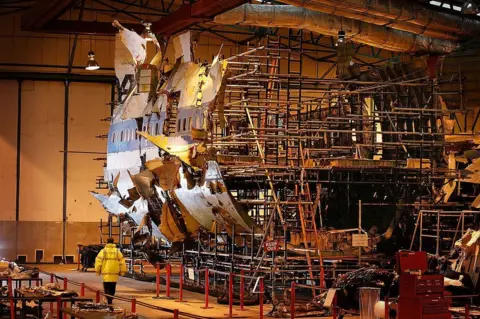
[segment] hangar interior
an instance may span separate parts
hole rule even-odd
[[[245,317],[328,317],[359,316],[363,318],[477,318],[480,287],[480,235],[478,215],[480,211],[480,139],[478,133],[480,110],[479,58],[480,12],[476,0],[344,0],[182,0],[0,0],[0,65],[0,146],[1,160],[0,256],[6,269],[0,279],[64,281],[64,290],[79,283],[76,294],[99,302],[93,269],[96,255],[111,237],[127,260],[128,272],[121,280],[118,306],[144,318],[233,318],[232,305],[249,305]],[[15,306],[11,284],[3,295],[0,311],[11,318],[25,315],[25,305]],[[174,304],[168,297],[151,301],[156,283],[156,298],[162,285],[180,294],[198,303]],[[66,306],[35,306],[36,318],[70,312]],[[217,299],[213,309],[208,309],[208,295]],[[151,310],[134,307],[132,300]],[[199,311],[205,297],[205,310]]]

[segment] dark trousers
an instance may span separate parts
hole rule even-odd
[[[104,293],[107,295],[115,296],[116,286],[117,282],[103,282],[104,289]],[[106,297],[109,305],[112,304],[113,298],[111,297]]]

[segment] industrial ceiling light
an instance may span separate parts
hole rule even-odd
[[[337,45],[345,42],[345,31],[341,30],[338,32],[338,36]]]
[[[100,68],[99,64],[98,63],[95,59],[95,55],[94,51],[89,51],[88,56],[89,60],[88,61],[85,69],[88,70],[96,70]]]
[[[467,0],[463,5],[461,11],[462,14],[469,15],[474,15],[478,13],[479,12],[479,8],[478,5],[475,0]]]

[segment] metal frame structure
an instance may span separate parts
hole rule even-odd
[[[456,239],[461,237],[465,232],[465,218],[468,217],[473,218],[480,213],[479,211],[464,210],[458,211],[428,210],[420,210],[416,218],[415,229],[413,233],[410,248],[411,251],[417,238],[417,230],[419,234],[418,242],[420,251],[424,250],[423,238],[431,238],[435,239],[435,252],[437,256],[441,256],[441,242],[451,242],[449,250],[454,248]],[[432,217],[436,221],[424,223],[424,219],[431,221]],[[455,225],[457,225],[455,229],[450,228]],[[443,224],[441,221],[443,217]],[[453,239],[451,235],[451,234],[453,234]]]

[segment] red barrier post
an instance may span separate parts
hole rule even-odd
[[[54,281],[54,276],[51,272],[50,277],[50,283],[53,283]],[[50,302],[50,310],[52,314],[53,312],[53,302]]]
[[[160,264],[158,261],[156,264],[156,298],[159,298],[160,292]]]
[[[325,267],[321,266],[320,279],[320,288],[322,288],[323,290],[324,286],[324,276],[325,278],[324,268]]]
[[[170,298],[170,287],[171,271],[171,265],[169,264],[167,264],[167,270],[166,287],[166,297],[169,298]]]
[[[290,318],[293,319],[295,318],[295,301],[296,297],[295,286],[295,281],[292,281],[291,284],[291,299],[290,301],[291,305],[290,314]]]
[[[95,301],[96,303],[100,303],[100,291],[98,290],[97,289],[96,294]]]
[[[62,289],[67,290],[68,282],[67,278],[65,277],[63,278],[64,288]]]
[[[332,307],[332,319],[337,319],[337,310],[336,306],[337,302],[337,297],[335,293],[333,300]]]
[[[131,301],[131,312],[132,314],[136,314],[136,300],[134,297]]]
[[[185,302],[183,299],[183,290],[184,272],[184,266],[182,263],[180,266],[179,283],[179,300],[176,300],[176,302]]]
[[[233,291],[233,287],[234,275],[235,274],[231,273],[229,275],[229,311],[228,315],[230,319],[231,318],[236,314],[233,314],[233,297],[234,299]]]
[[[385,296],[384,300],[385,304],[385,312],[384,317],[385,319],[389,319],[389,300],[388,296]]]
[[[11,318],[15,318],[16,312],[16,307],[15,303],[13,299],[13,288],[12,279],[9,277],[7,281],[8,290],[8,294],[10,298],[11,297],[9,304],[10,304],[10,316]]]
[[[57,297],[57,318],[61,318],[61,297]]]
[[[466,304],[465,307],[465,319],[470,319],[470,313],[469,304]]]
[[[240,311],[244,311],[246,310],[244,307],[244,296],[245,284],[244,271],[245,270],[241,269],[240,274]]]
[[[80,286],[80,296],[83,297],[85,296],[85,283],[81,283]]]
[[[203,309],[207,309],[212,308],[214,307],[209,307],[209,272],[207,267],[205,270],[205,303],[204,307],[200,307]]]
[[[263,319],[264,314],[263,313],[263,301],[264,287],[264,283],[263,278],[260,278],[260,286],[259,303],[259,318],[262,319]]]
[[[174,309],[173,315],[174,313],[174,319],[179,319],[179,313],[178,309]]]

